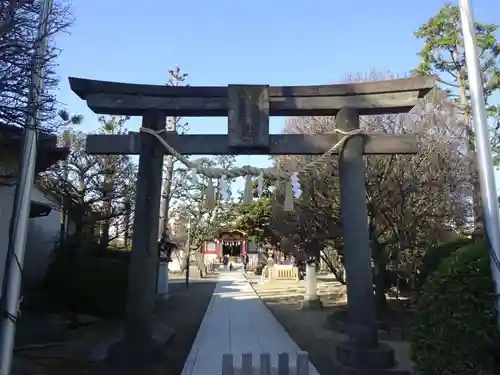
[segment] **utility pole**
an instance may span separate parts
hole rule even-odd
[[[490,141],[484,97],[483,81],[480,73],[479,64],[475,42],[475,32],[472,8],[469,0],[459,0],[459,4],[467,69],[469,78],[471,102],[476,143],[478,169],[481,197],[483,204],[483,213],[485,225],[485,231],[490,249],[491,267],[492,276],[497,295],[500,291],[500,219],[493,165],[490,146]],[[500,312],[500,298],[497,297],[496,304],[497,312]],[[500,314],[497,313],[498,324],[500,327]]]
[[[31,200],[31,195],[34,179],[37,152],[38,132],[36,127],[39,115],[39,108],[40,94],[43,90],[43,75],[45,66],[44,62],[48,36],[47,35],[49,15],[52,7],[52,0],[44,0],[41,5],[41,9],[36,43],[31,65],[31,83],[28,95],[28,114],[23,134],[23,144],[21,160],[17,178],[13,211],[13,238],[9,238],[6,273],[4,279],[3,292],[4,306],[0,346],[1,344],[0,361],[0,375],[7,375],[11,373],[16,325],[19,310],[22,273]]]
[[[190,256],[191,236],[191,216],[189,216],[187,227],[188,230],[187,235],[187,241],[186,245],[187,249],[186,266],[186,276],[185,281],[186,289],[190,288],[189,287],[190,267]]]

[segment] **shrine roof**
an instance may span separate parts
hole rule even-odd
[[[237,233],[241,235],[246,237],[247,235],[244,231],[237,229],[227,228],[223,228],[225,229],[219,229],[216,234],[217,237],[220,237],[221,235],[226,233],[227,234]]]

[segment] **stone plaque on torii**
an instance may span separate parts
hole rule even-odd
[[[409,78],[374,82],[313,86],[236,85],[209,87],[177,87],[120,83],[70,78],[71,89],[95,112],[100,114],[142,116],[142,127],[157,132],[165,130],[165,118],[171,116],[228,116],[228,135],[179,135],[174,132],[157,133],[174,149],[184,155],[230,154],[237,155],[322,155],[342,138],[343,134],[291,134],[269,135],[269,116],[336,116],[336,127],[345,133],[360,130],[359,115],[395,114],[408,112],[435,86],[436,78],[417,76]],[[359,134],[347,140],[339,157],[340,203],[343,226],[350,331],[348,340],[337,347],[338,372],[348,368],[349,374],[366,373],[367,369],[379,370],[392,368],[394,364],[394,352],[389,346],[378,342],[372,279],[371,258],[367,220],[363,155],[415,154],[417,150],[417,138],[411,135]],[[136,356],[152,349],[152,316],[155,294],[154,290],[157,258],[156,245],[158,233],[150,228],[156,228],[160,205],[163,158],[167,150],[155,137],[145,132],[131,132],[126,135],[88,135],[87,140],[87,152],[93,154],[140,154],[135,216],[129,277],[128,306],[125,328],[124,347]]]

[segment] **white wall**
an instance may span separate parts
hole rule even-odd
[[[35,187],[32,193],[32,201],[48,205],[53,208],[48,216],[29,219],[23,275],[23,284],[27,287],[34,287],[40,285],[44,278],[50,259],[52,253],[58,240],[60,231],[60,209],[58,203],[44,195],[39,189]],[[14,187],[0,186],[0,283],[3,278],[4,271],[9,238],[9,228],[14,196]],[[74,229],[70,226],[69,231],[73,233]]]
[[[32,201],[53,207],[49,215],[30,219],[28,229],[24,267],[23,282],[26,287],[38,286],[43,280],[50,262],[52,253],[59,239],[61,214],[59,204],[44,195],[40,190],[35,187],[32,193]]]

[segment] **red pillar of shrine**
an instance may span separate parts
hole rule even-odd
[[[247,252],[247,243],[246,241],[242,241],[241,250],[242,257],[243,256],[245,256]]]
[[[222,245],[220,240],[216,239],[215,241],[216,245],[216,251],[217,255],[219,258],[222,257]]]

